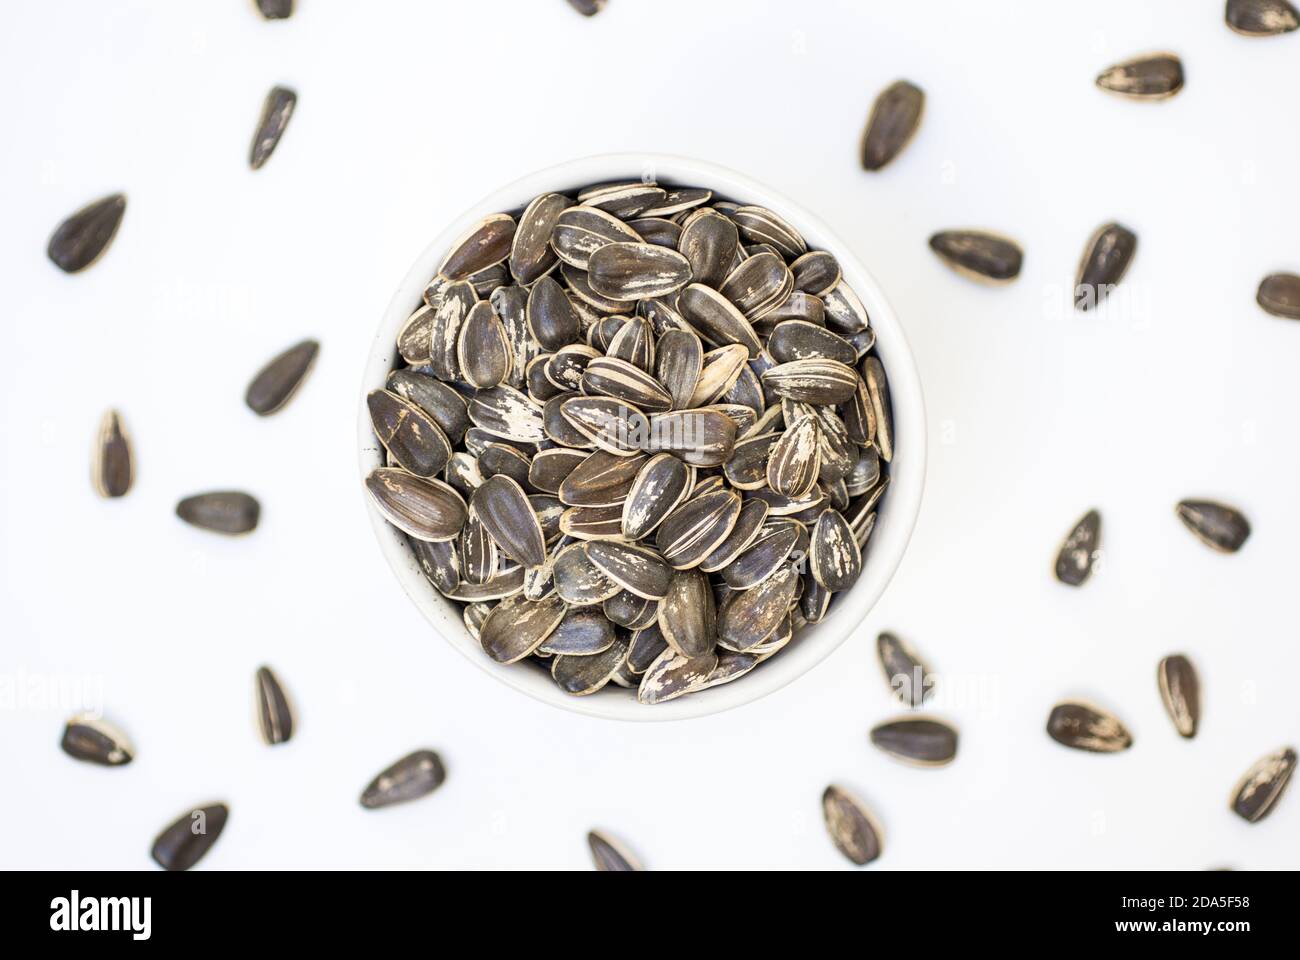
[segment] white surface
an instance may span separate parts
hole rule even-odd
[[[626,181],[651,174],[664,184],[683,184],[710,189],[717,196],[774,209],[804,237],[810,248],[835,251],[845,282],[858,296],[876,332],[874,351],[886,367],[891,396],[893,448],[888,492],[873,527],[864,571],[852,590],[839,598],[823,620],[805,629],[776,657],[744,679],[709,690],[708,696],[686,696],[648,708],[614,683],[593,695],[576,697],[563,693],[542,670],[502,668],[484,655],[481,645],[464,629],[462,607],[444,599],[429,586],[405,535],[387,523],[372,506],[371,521],[391,569],[434,629],[490,676],[544,702],[601,719],[665,722],[700,717],[746,704],[791,683],[828,657],[855,632],[895,574],[918,517],[924,481],[926,444],[924,410],[918,372],[897,316],[887,302],[877,283],[840,239],[792,200],[735,171],[695,159],[649,153],[607,154],[573,160],[528,174],[482,200],[451,223],[419,254],[384,313],[367,365],[362,394],[384,387],[395,362],[397,337],[451,246],[485,216],[526,207],[533,198],[552,191],[574,195],[591,183]],[[364,397],[358,397],[359,467],[363,478],[387,461],[366,411]]]
[[[891,4],[616,0],[588,21],[559,1],[360,4],[304,0],[290,22],[265,24],[243,3],[22,4],[0,35],[0,167],[4,484],[0,747],[8,776],[0,800],[0,858],[11,867],[145,867],[155,831],[191,805],[220,798],[233,805],[228,829],[202,866],[588,866],[583,831],[605,825],[656,867],[845,867],[823,834],[818,796],[832,779],[855,788],[886,827],[885,855],[874,867],[1295,867],[1300,859],[1300,787],[1254,827],[1225,809],[1234,781],[1260,754],[1300,739],[1294,624],[1299,326],[1262,315],[1252,298],[1263,273],[1299,266],[1294,178],[1300,127],[1286,118],[1300,91],[1300,35],[1251,41],[1226,30],[1220,1]],[[856,636],[798,683],[738,711],[683,723],[634,725],[595,721],[532,702],[475,669],[430,633],[389,572],[367,526],[354,460],[355,399],[371,335],[391,292],[418,251],[469,203],[522,173],[566,158],[619,149],[688,153],[738,168],[799,200],[853,246],[903,318],[923,376],[932,436],[925,508],[898,577]],[[937,668],[962,740],[958,761],[943,771],[901,767],[868,746],[867,728],[896,713],[874,659],[874,633],[888,627],[910,639]],[[56,748],[66,708],[38,702],[55,680],[92,677],[108,715],[135,738],[140,758],[120,771],[77,765]],[[933,230],[969,224],[1006,231],[1026,244],[1025,272],[1012,287],[984,290],[943,268],[924,245]],[[856,141],[874,93],[901,75],[928,91],[923,131],[895,165],[875,176],[857,168]],[[1062,306],[1085,237],[1113,217],[1141,235],[1123,298],[1086,317]],[[106,258],[81,276],[65,277],[44,260],[47,235],[71,209],[116,188],[130,195],[124,226]],[[1137,739],[1125,755],[1093,757],[1055,746],[1041,730],[1052,702],[1074,694],[1117,708]],[[260,421],[241,405],[246,380],[270,354],[307,334],[324,342],[313,378],[282,414]],[[1133,53],[1164,47],[1184,56],[1188,88],[1168,104],[1125,103],[1092,87],[1098,70]],[[436,795],[402,809],[363,812],[355,797],[377,769],[419,745],[441,751],[450,779]],[[139,446],[139,484],[122,503],[99,502],[86,478],[89,441],[106,406],[120,406]],[[230,542],[185,527],[170,514],[179,495],[218,486],[245,486],[264,500],[264,524],[251,539]],[[1216,556],[1179,525],[1172,504],[1187,495],[1220,496],[1243,507],[1256,531],[1238,556]],[[1181,742],[1158,704],[1154,664],[1178,648],[1197,661],[1207,693],[1201,734]],[[1081,590],[1057,585],[1049,570],[1060,536],[1089,505],[1104,512],[1105,568]],[[251,721],[253,669],[273,664],[299,704],[301,728],[290,746],[262,747]],[[296,86],[301,102],[277,154],[255,175],[245,159],[263,94],[276,81]],[[670,42],[682,51],[664,69],[651,66]]]

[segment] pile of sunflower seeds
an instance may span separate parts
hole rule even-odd
[[[365,482],[378,511],[406,535],[431,585],[463,606],[466,626],[494,661],[542,665],[566,693],[587,696],[613,681],[650,705],[735,680],[778,652],[858,579],[893,454],[890,396],[867,313],[830,252],[815,250],[776,211],[717,199],[706,189],[635,182],[593,185],[570,196],[545,193],[521,211],[486,216],[455,243],[396,340],[400,362],[367,406],[388,459]]]

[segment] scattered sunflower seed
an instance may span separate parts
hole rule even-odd
[[[268,20],[287,19],[292,15],[294,7],[294,0],[256,0],[256,4],[263,17]]]
[[[228,819],[229,809],[224,803],[217,803],[187,812],[161,832],[155,840],[150,855],[160,866],[169,871],[182,871],[190,869],[210,850],[221,834]]]
[[[1055,576],[1063,583],[1073,586],[1080,586],[1090,577],[1100,549],[1100,538],[1101,518],[1097,510],[1089,510],[1077,523],[1067,536],[1058,553],[1055,565]]]
[[[1121,281],[1129,268],[1137,247],[1137,235],[1127,228],[1117,223],[1108,223],[1099,228],[1089,240],[1080,263],[1075,284],[1075,308],[1086,312],[1100,304]]]
[[[959,273],[974,279],[994,283],[1005,283],[1015,279],[1020,274],[1024,254],[1018,244],[1007,238],[980,230],[950,230],[934,234],[929,241],[930,248],[947,264]]]
[[[134,459],[130,440],[117,410],[110,410],[102,418],[96,438],[92,471],[92,482],[99,495],[106,498],[124,497],[130,490],[134,477]]]
[[[1132,744],[1132,737],[1119,720],[1112,715],[1095,707],[1080,702],[1067,702],[1056,705],[1051,711],[1047,724],[1047,733],[1055,740],[1065,746],[1084,751],[1102,753],[1112,753],[1128,749]]]
[[[1158,666],[1158,684],[1163,704],[1179,734],[1185,738],[1195,737],[1200,715],[1199,683],[1196,671],[1189,660],[1180,653],[1162,658]]]
[[[636,859],[618,842],[603,832],[593,830],[588,833],[587,838],[595,868],[599,872],[638,872],[644,869]]]
[[[236,535],[250,532],[256,528],[260,514],[260,506],[257,500],[248,494],[237,491],[219,491],[191,496],[183,499],[177,504],[176,513],[183,520],[191,525],[223,534]]]
[[[1300,319],[1300,275],[1288,273],[1276,273],[1266,277],[1261,281],[1257,294],[1257,303],[1270,314],[1287,319]]]
[[[845,857],[858,866],[866,865],[879,857],[882,850],[882,832],[872,816],[861,802],[842,787],[831,785],[824,791],[822,799],[823,812],[827,830],[834,845]]]
[[[1249,522],[1238,510],[1220,503],[1201,500],[1184,500],[1177,505],[1176,511],[1179,518],[1202,542],[1220,552],[1233,553],[1240,549],[1251,533]]]
[[[421,798],[429,794],[444,782],[446,774],[439,754],[427,749],[422,749],[409,754],[384,770],[373,779],[360,796],[360,804],[367,809],[376,809]]]
[[[869,171],[880,170],[895,158],[911,140],[919,127],[924,106],[924,93],[920,88],[905,80],[898,80],[885,89],[874,102],[860,148],[862,166]]]
[[[253,170],[259,170],[272,155],[285,131],[295,108],[297,96],[294,90],[280,86],[274,86],[267,95],[251,146],[249,162]]]
[[[47,255],[54,264],[67,273],[76,273],[93,264],[107,249],[119,228],[126,206],[126,197],[122,194],[112,194],[88,205],[68,217],[57,227],[48,244]]]
[[[880,749],[898,759],[921,766],[938,766],[947,764],[955,758],[958,738],[957,732],[947,724],[931,719],[915,717],[908,717],[877,725],[870,733],[871,742]]]
[[[134,750],[125,735],[115,727],[93,713],[84,713],[73,717],[66,724],[61,744],[63,751],[76,759],[104,766],[120,766],[131,762],[134,756]]]
[[[1294,748],[1286,747],[1260,759],[1247,772],[1235,788],[1230,808],[1248,822],[1255,823],[1265,818],[1271,811],[1284,792],[1294,772],[1298,760]]]
[[[892,633],[884,632],[879,635],[877,643],[878,653],[885,679],[899,699],[908,706],[919,707],[930,693],[934,682],[930,671],[914,652],[901,640]]]
[[[1182,63],[1176,55],[1167,53],[1158,53],[1141,56],[1109,67],[1096,78],[1096,85],[1104,90],[1134,99],[1155,100],[1170,98],[1183,88],[1184,81]]]
[[[1227,0],[1225,18],[1229,27],[1236,32],[1248,36],[1256,37],[1276,35],[1300,29],[1300,12],[1287,0]]]
[[[304,340],[278,355],[259,371],[247,388],[245,402],[255,413],[264,416],[274,413],[283,407],[299,388],[309,373],[319,352],[319,343],[314,340]]]

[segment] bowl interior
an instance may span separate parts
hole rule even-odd
[[[520,210],[536,195],[550,191],[570,194],[593,183],[641,179],[713,189],[716,198],[769,207],[799,230],[813,249],[829,249],[839,260],[845,281],[859,295],[877,335],[876,349],[888,377],[893,410],[895,452],[890,468],[890,482],[878,508],[876,527],[864,551],[864,571],[855,586],[835,599],[825,619],[802,630],[783,651],[735,682],[654,706],[638,704],[634,691],[613,686],[587,697],[571,697],[558,689],[543,670],[529,662],[506,666],[491,661],[464,627],[460,605],[442,597],[425,579],[403,533],[389,526],[367,502],[367,509],[384,554],[401,584],[438,633],[476,665],[523,693],[551,704],[588,715],[627,720],[669,720],[707,715],[755,700],[797,678],[835,650],[853,632],[879,598],[899,564],[918,515],[925,473],[926,435],[922,394],[912,355],[896,317],[873,278],[850,251],[821,222],[784,196],[738,173],[704,161],[654,154],[615,154],[580,159],[528,175],[482,200],[434,239],[417,260],[395,294],[381,322],[365,372],[359,418],[360,469],[363,478],[382,463],[385,455],[370,426],[363,395],[383,385],[397,358],[395,340],[399,328],[418,305],[446,250],[474,222],[489,213]]]

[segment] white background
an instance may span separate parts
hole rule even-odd
[[[1267,821],[1250,826],[1227,811],[1230,788],[1257,756],[1300,739],[1300,644],[1295,623],[1300,325],[1267,316],[1252,301],[1264,273],[1300,267],[1295,159],[1300,155],[1300,35],[1249,41],[1224,27],[1221,0],[1069,4],[617,1],[588,21],[559,0],[373,3],[303,0],[291,21],[267,24],[246,3],[83,2],[11,4],[0,40],[0,248],[4,578],[0,591],[0,864],[18,867],[146,867],[153,834],[193,805],[222,798],[233,815],[203,867],[588,867],[583,833],[598,824],[623,837],[651,868],[846,868],[822,831],[819,795],[829,781],[846,783],[878,811],[886,852],[872,868],[1300,866],[1300,797],[1285,798]],[[803,679],[754,705],[686,723],[628,725],[582,718],[527,700],[465,661],[429,629],[389,573],[369,528],[356,472],[354,425],[367,346],[393,288],[429,239],[477,198],[528,171],[573,157],[618,149],[682,153],[730,165],[797,198],[847,240],[878,279],[906,325],[926,389],[930,435],[929,483],[915,538],[889,591],[850,641]],[[884,628],[911,640],[941,675],[939,712],[961,729],[959,758],[941,771],[902,767],[868,745],[869,727],[899,712],[878,672],[873,639]],[[946,270],[925,246],[932,231],[964,225],[1005,231],[1026,246],[1025,271],[1009,288],[982,288]],[[857,141],[874,94],[900,76],[928,93],[922,132],[895,164],[876,175],[858,168]],[[73,762],[57,746],[68,703],[44,701],[81,679],[139,750],[133,765],[112,771]],[[1085,238],[1110,218],[1139,233],[1137,260],[1114,303],[1083,316],[1064,303]],[[130,197],[123,227],[104,260],[69,278],[45,260],[46,238],[68,212],[115,189]],[[1053,702],[1081,695],[1119,712],[1137,743],[1121,756],[1091,756],[1056,746],[1042,730]],[[242,390],[262,361],[305,335],[323,341],[318,369],[287,410],[263,421],[243,407]],[[407,807],[366,813],[355,798],[380,767],[421,745],[438,749],[450,771],[441,791]],[[1188,87],[1166,104],[1131,103],[1100,92],[1092,78],[1109,63],[1156,48],[1183,56]],[[87,479],[91,436],[106,407],[120,407],[137,442],[138,484],[123,501],[98,500]],[[186,527],[171,512],[181,495],[234,486],[262,499],[264,521],[253,537],[231,541]],[[1172,506],[1186,496],[1219,497],[1245,510],[1256,530],[1239,555],[1215,555],[1178,524]],[[1205,688],[1202,732],[1190,743],[1177,737],[1156,695],[1157,659],[1179,649],[1194,658]],[[1092,505],[1104,513],[1104,568],[1081,590],[1058,585],[1050,568],[1060,537]],[[264,661],[277,669],[298,705],[300,729],[289,746],[263,747],[252,722],[253,670]],[[301,99],[281,146],[261,172],[247,169],[248,142],[267,89],[290,84]]]

